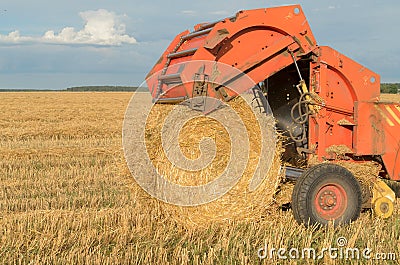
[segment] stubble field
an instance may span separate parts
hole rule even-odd
[[[45,92],[25,93],[0,93],[0,264],[277,264],[383,264],[397,264],[397,261],[379,261],[376,254],[395,254],[400,260],[400,237],[399,202],[397,202],[394,215],[386,220],[377,219],[367,211],[355,223],[341,228],[307,229],[296,224],[290,211],[279,211],[266,215],[255,222],[229,222],[196,228],[187,228],[176,222],[159,202],[149,196],[136,185],[125,164],[121,142],[122,121],[132,93],[81,93]],[[332,256],[327,253],[319,258],[301,258],[303,248],[314,248],[318,256],[324,248],[338,248],[337,240],[344,236],[348,243],[343,247],[371,250],[369,257],[348,259]],[[278,258],[276,251],[278,249],[299,249],[300,258],[291,258],[286,251],[286,259]],[[264,247],[276,249],[272,258],[260,259],[257,254]]]

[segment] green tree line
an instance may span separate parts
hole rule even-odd
[[[381,86],[381,92],[384,93],[396,94],[400,92],[400,83],[382,83]]]
[[[139,88],[138,87],[120,86],[81,86],[79,87],[71,87],[66,89],[66,91],[78,92],[91,91],[110,91],[108,92],[115,91],[121,92],[128,91],[135,91]]]
[[[60,90],[34,89],[0,89],[0,92],[29,92],[52,91],[59,91],[80,92],[100,91],[119,92],[130,92],[139,90],[140,91],[147,91],[147,88],[138,87],[130,86],[80,86],[78,87],[72,87]],[[400,92],[400,83],[381,83],[381,92],[383,93],[396,94]]]

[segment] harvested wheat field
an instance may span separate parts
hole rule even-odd
[[[247,220],[234,219],[224,222],[206,222],[200,226],[187,226],[177,220],[179,212],[171,211],[162,203],[148,195],[136,184],[127,167],[123,156],[121,132],[124,114],[132,93],[19,92],[15,93],[0,93],[0,225],[1,229],[0,246],[0,264],[299,264],[343,264],[354,263],[378,264],[380,259],[400,258],[400,236],[399,203],[397,203],[394,215],[386,220],[377,219],[366,210],[354,224],[337,228],[329,227],[321,229],[307,228],[297,225],[290,210],[280,210],[278,202],[273,210]],[[347,239],[346,247],[359,249],[360,253],[367,248],[371,250],[368,256],[355,257],[351,260],[328,255],[318,256],[324,248],[337,248],[340,237]],[[300,257],[286,255],[286,260],[275,253],[279,249],[299,249]],[[302,249],[315,249],[317,256],[301,257]],[[196,157],[196,150],[183,146],[187,155]],[[268,252],[273,248],[271,257],[262,255],[267,246]],[[398,261],[385,261],[390,264]],[[280,200],[285,201],[281,193]]]

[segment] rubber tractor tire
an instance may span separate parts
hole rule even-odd
[[[336,226],[349,223],[357,219],[360,215],[362,203],[362,195],[361,188],[359,183],[350,171],[336,164],[323,163],[312,167],[307,170],[300,176],[295,185],[292,195],[292,209],[294,217],[298,223],[307,226],[320,225],[324,226],[331,222]]]

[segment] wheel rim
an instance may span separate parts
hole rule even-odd
[[[389,199],[385,197],[381,197],[376,200],[373,205],[373,208],[376,215],[382,218],[387,218],[391,216],[393,214],[394,208],[393,202],[389,200]]]
[[[348,201],[347,195],[343,187],[337,184],[333,183],[329,183],[322,186],[318,191],[314,200],[314,204],[316,211],[320,217],[326,220],[335,220],[342,216],[345,211],[347,207]]]

